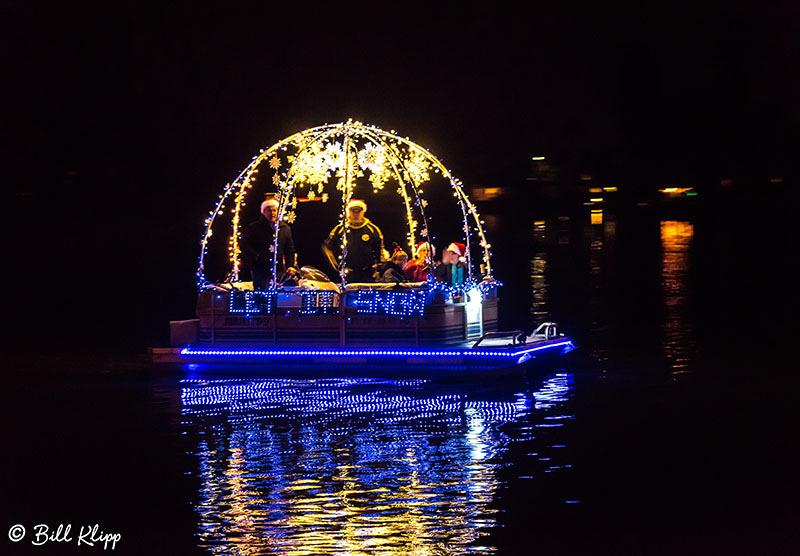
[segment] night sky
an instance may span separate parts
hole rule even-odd
[[[203,218],[225,183],[233,179],[257,151],[301,129],[351,118],[400,133],[431,149],[466,185],[523,185],[531,155],[547,155],[554,163],[632,187],[656,187],[671,181],[701,185],[729,176],[756,181],[795,173],[800,117],[798,66],[798,8],[788,2],[752,11],[729,5],[719,10],[692,4],[653,8],[535,4],[512,10],[489,6],[445,8],[433,4],[336,4],[324,9],[313,4],[267,3],[210,8],[187,2],[148,7],[124,2],[79,7],[8,1],[2,7],[5,184],[14,203],[7,224],[9,275],[23,283],[59,287],[92,286],[93,296],[114,296],[119,289],[159,291],[158,284],[191,286]],[[62,312],[78,310],[75,301]],[[174,268],[188,271],[176,279]]]

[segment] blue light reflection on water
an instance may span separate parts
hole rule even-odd
[[[530,440],[542,432],[538,425],[562,425],[572,417],[561,414],[572,387],[572,376],[561,371],[528,390],[489,392],[439,386],[420,380],[337,379],[309,380],[191,378],[182,381],[183,424],[196,430],[198,440],[196,452],[201,483],[197,507],[199,544],[216,554],[334,554],[455,553],[494,553],[494,548],[482,539],[497,523],[493,499],[505,484],[497,470],[510,464],[503,456],[510,442]],[[528,468],[519,470],[519,476],[531,475]],[[545,472],[570,466],[549,466]]]

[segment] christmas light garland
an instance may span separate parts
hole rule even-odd
[[[447,296],[457,297],[477,289],[481,294],[483,299],[486,299],[490,292],[495,289],[502,286],[502,282],[495,280],[488,280],[477,282],[473,279],[469,279],[463,283],[454,285],[449,285],[439,281],[430,280],[428,283],[428,292],[440,292]]]
[[[397,191],[404,203],[408,228],[407,237],[409,248],[413,251],[417,241],[417,233],[427,240],[431,240],[425,209],[427,202],[423,196],[422,185],[430,181],[431,173],[439,174],[449,182],[462,213],[464,241],[467,261],[468,281],[473,281],[471,235],[476,232],[483,255],[480,276],[491,277],[491,246],[486,239],[482,222],[473,203],[469,200],[460,181],[429,151],[409,139],[357,121],[348,120],[342,123],[319,126],[292,135],[266,149],[262,149],[232,182],[226,184],[214,208],[205,219],[198,268],[196,273],[198,288],[202,290],[210,285],[205,275],[205,259],[216,219],[225,212],[226,202],[232,198],[232,233],[228,240],[228,249],[231,266],[230,280],[239,280],[241,210],[246,204],[247,194],[252,190],[260,165],[266,161],[274,172],[272,180],[278,202],[278,221],[295,222],[298,190],[307,187],[306,199],[313,200],[319,198],[324,202],[330,198],[325,188],[331,178],[336,178],[336,189],[341,192],[342,204],[340,222],[343,226],[340,262],[341,275],[344,283],[344,258],[346,254],[347,202],[353,198],[356,178],[367,177],[375,194],[393,179],[398,183]],[[277,269],[277,232],[273,247],[273,278]]]

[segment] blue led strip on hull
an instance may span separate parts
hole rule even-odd
[[[432,350],[408,349],[390,349],[386,350],[372,349],[262,349],[240,348],[194,348],[188,347],[181,350],[180,355],[186,357],[242,358],[259,357],[285,357],[289,358],[328,357],[367,357],[390,358],[473,358],[506,359],[519,358],[525,355],[531,355],[537,352],[554,350],[560,347],[563,354],[575,348],[570,340],[566,339],[559,341],[524,347],[513,351],[497,350],[446,349]]]

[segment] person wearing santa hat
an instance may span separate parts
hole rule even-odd
[[[367,206],[363,200],[355,199],[348,202],[347,207],[347,221],[345,242],[346,248],[345,266],[347,282],[374,282],[377,267],[383,259],[384,247],[384,240],[382,232],[378,227],[365,217]],[[322,250],[332,267],[338,271],[340,266],[343,225],[339,223],[330,233],[322,245]]]
[[[465,244],[459,243],[451,243],[444,251],[442,255],[442,261],[434,270],[434,278],[450,286],[461,284],[466,281],[466,248]]]
[[[414,251],[414,259],[409,261],[405,268],[405,273],[410,282],[422,282],[427,281],[429,275],[432,268],[432,258],[435,254],[435,250],[430,242],[424,241],[418,243]]]
[[[261,212],[259,219],[250,223],[244,228],[240,245],[243,265],[250,270],[254,289],[262,290],[267,288],[272,277],[273,263],[274,235],[277,223],[278,240],[277,245],[277,269],[280,274],[285,270],[287,275],[294,275],[297,253],[294,245],[290,226],[285,222],[278,222],[279,202],[273,197],[263,201],[260,208]]]

